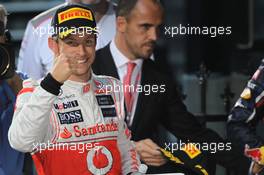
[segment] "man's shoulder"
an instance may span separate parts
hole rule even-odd
[[[23,87],[17,95],[17,100],[16,104],[22,104],[26,103],[31,96],[32,92],[33,93],[35,89],[36,88],[38,87],[40,83],[37,81],[30,78],[23,81]]]
[[[160,84],[175,88],[178,87],[176,79],[173,74],[171,74],[165,71],[161,68],[159,66],[155,61],[148,59],[149,60],[144,60],[142,70],[142,76],[146,76],[145,77],[144,79],[148,79],[148,81],[147,83]],[[143,81],[143,84],[147,82]]]
[[[115,78],[111,76],[101,75],[97,75],[95,74],[93,75],[95,83],[99,82],[103,84],[104,85],[121,85],[121,81],[116,78]]]
[[[110,43],[105,46],[106,47],[101,48],[96,51],[96,58],[100,58],[106,56],[111,56],[110,47]]]
[[[121,81],[116,78],[115,78],[111,76],[103,75],[99,75],[93,74],[93,76],[95,80],[99,80],[109,82],[109,81],[117,83],[121,83]]]
[[[162,79],[168,79],[170,75],[161,69],[158,64],[154,61],[150,59],[146,59],[148,60],[144,60],[143,63],[143,72],[147,72],[148,75],[151,75],[157,78]]]
[[[36,16],[32,19],[30,21],[34,28],[36,28],[42,25],[50,24],[49,22],[52,18],[55,13],[56,10],[62,6],[66,4],[64,3],[59,5],[58,5],[54,7],[43,12]],[[44,23],[47,21],[48,21],[48,23]]]
[[[40,81],[35,80],[31,78],[24,80],[22,86],[23,84],[22,90],[18,93],[18,97],[19,96],[23,94],[32,93],[36,87],[37,88],[39,85],[40,87]]]
[[[96,51],[96,54],[94,62],[92,65],[92,67],[95,72],[95,73],[100,74],[101,72],[102,67],[106,66],[110,66],[106,64],[110,64],[108,63],[112,61],[108,60],[112,58],[112,56],[110,50],[109,44],[104,47]]]

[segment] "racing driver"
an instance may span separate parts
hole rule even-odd
[[[255,174],[260,173],[264,168],[264,143],[263,138],[256,134],[256,127],[259,121],[264,121],[264,62],[264,58],[261,64],[255,73],[252,77],[248,82],[244,90],[241,94],[240,97],[236,103],[229,116],[227,128],[228,130],[228,135],[232,142],[238,146],[243,150],[244,154],[248,157],[252,159],[252,161],[250,173]]]
[[[91,65],[95,58],[96,37],[97,33],[95,20],[92,12],[89,8],[75,4],[68,4],[61,7],[56,11],[52,21],[52,25],[55,33],[49,38],[48,43],[55,56],[54,66],[51,72],[42,80],[37,81],[29,80],[24,81],[23,88],[19,94],[16,104],[16,108],[13,121],[9,131],[9,140],[12,147],[17,150],[24,152],[31,152],[35,164],[39,175],[79,175],[102,174],[116,175],[121,174],[139,174],[140,162],[134,146],[130,139],[130,133],[124,122],[124,98],[122,92],[113,92],[112,86],[121,86],[119,81],[111,77],[94,75],[91,69]]]

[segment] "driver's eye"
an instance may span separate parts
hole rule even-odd
[[[70,46],[72,47],[76,47],[80,44],[78,42],[71,40],[66,40],[65,43]]]
[[[86,47],[90,47],[95,45],[95,41],[93,40],[87,40],[86,39],[85,44]]]

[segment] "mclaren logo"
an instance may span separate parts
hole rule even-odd
[[[99,146],[99,148],[93,149],[92,150],[88,152],[87,157],[87,163],[89,171],[93,174],[106,174],[111,170],[113,162],[113,158],[111,153],[107,148],[103,146]]]
[[[94,80],[95,86],[98,88],[102,89],[104,87],[103,83],[97,80]]]

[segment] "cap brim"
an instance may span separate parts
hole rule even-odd
[[[96,27],[95,28],[84,26],[76,28],[68,29],[65,31],[59,32],[59,38],[62,39],[63,39],[71,34],[84,34],[84,30],[85,30],[87,34],[98,34],[98,31]]]

